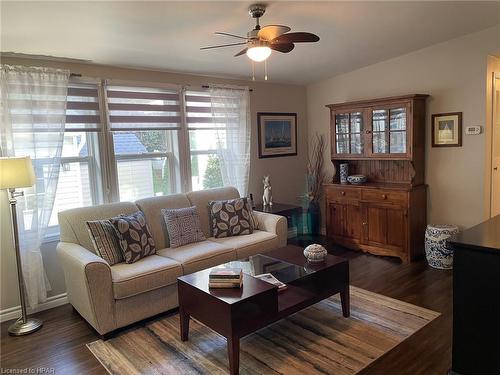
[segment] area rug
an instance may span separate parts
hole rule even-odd
[[[240,347],[240,374],[355,374],[396,346],[440,315],[436,312],[351,286],[351,315],[348,319],[342,316],[340,301],[338,295],[323,301],[242,339]],[[181,342],[179,335],[179,314],[173,314],[123,332],[107,341],[99,340],[86,345],[110,374],[228,374],[226,339],[195,320],[191,322],[188,342]]]

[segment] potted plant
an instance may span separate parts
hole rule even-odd
[[[307,166],[307,192],[305,196],[307,205],[308,215],[308,227],[312,235],[313,234],[320,234],[321,220],[320,200],[321,200],[323,193],[323,184],[326,180],[326,176],[324,172],[324,153],[326,145],[324,134],[315,134],[315,135],[310,144]]]

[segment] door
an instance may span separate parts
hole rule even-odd
[[[370,112],[371,128],[368,132],[372,137],[369,137],[370,143],[368,149],[371,156],[379,158],[387,158],[404,159],[410,157],[411,153],[410,147],[411,143],[411,123],[409,120],[411,109],[411,105],[409,103],[388,106],[386,107],[372,108]]]
[[[361,240],[362,222],[360,205],[359,202],[349,202],[344,205],[344,237],[358,241]]]
[[[350,158],[362,157],[364,153],[364,134],[363,111],[347,111],[340,113],[335,113],[334,118],[334,129],[332,129],[332,156]]]
[[[491,197],[491,217],[493,217],[500,214],[500,74],[497,73],[494,78],[493,83],[493,114],[492,122],[493,126],[492,139],[492,150]]]
[[[328,237],[339,236],[343,236],[344,232],[344,207],[342,204],[335,202],[328,202],[327,223]]]
[[[406,247],[406,211],[403,207],[379,204],[375,203],[363,203],[361,208],[362,214],[362,225],[363,227],[362,240],[364,244],[372,246],[379,247],[399,252],[404,252]]]

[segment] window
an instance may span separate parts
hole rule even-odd
[[[220,161],[217,152],[217,142],[225,143],[225,139],[223,125],[214,123],[211,112],[211,100],[209,92],[197,91],[189,91],[185,92],[186,116],[188,129],[191,160],[191,190],[199,190],[223,186],[222,174],[220,167]]]
[[[99,85],[95,83],[86,83],[74,81],[69,84],[66,111],[66,123],[56,195],[47,233],[49,237],[58,235],[57,218],[57,213],[63,210],[103,203],[102,188],[99,158],[98,134],[101,130],[101,117],[99,103]],[[44,168],[37,163],[38,167]]]
[[[225,153],[229,152],[232,144],[231,127],[238,126],[240,102],[236,99],[228,104],[232,96],[215,96],[226,101],[222,104],[215,101],[208,90],[185,90],[178,86],[147,87],[93,80],[71,78],[66,97],[63,91],[56,96],[51,94],[41,97],[31,94],[30,100],[37,100],[32,113],[23,108],[24,97],[13,97],[13,124],[16,153],[22,155],[31,154],[38,176],[46,176],[56,170],[48,161],[55,157],[56,150],[61,140],[61,126],[51,132],[50,117],[45,116],[50,111],[57,107],[59,117],[63,110],[62,102],[66,100],[66,120],[58,182],[46,237],[52,241],[59,231],[57,219],[58,212],[73,208],[117,201],[132,201],[146,197],[166,195],[188,190],[198,190],[223,186],[221,163]],[[26,189],[25,202],[38,198],[46,187],[42,184],[37,184],[37,191]],[[23,230],[29,230],[33,217],[29,210],[23,210]],[[32,122],[32,116],[37,116],[38,110],[48,120],[43,123]],[[33,133],[42,147],[33,151]],[[220,113],[212,114],[220,107]]]
[[[127,201],[154,196],[171,194],[180,190],[180,175],[178,147],[179,143],[179,131],[181,127],[180,89],[173,89],[119,86],[108,86],[106,92],[110,123],[110,130],[112,131],[114,154],[117,175],[119,200]]]

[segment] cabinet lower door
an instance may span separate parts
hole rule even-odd
[[[337,236],[344,236],[344,205],[339,203],[333,202],[328,202],[327,223],[327,227],[328,233],[326,234],[330,237]]]
[[[359,202],[349,202],[344,205],[344,209],[345,227],[344,225],[345,230],[343,236],[349,239],[360,241],[362,233],[362,224],[361,226],[362,219],[361,210]]]
[[[363,229],[362,240],[364,244],[372,246],[385,248],[389,251],[404,252],[406,248],[406,225],[407,221],[406,214],[406,209],[398,206],[380,205],[372,203],[363,203],[362,210]]]

